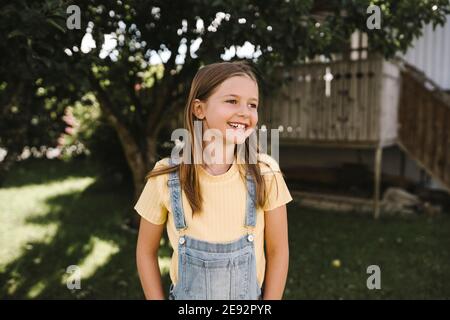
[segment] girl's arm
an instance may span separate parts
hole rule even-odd
[[[162,234],[164,228],[164,224],[158,225],[151,223],[145,219],[141,219],[137,244],[136,253],[136,261],[139,275],[146,299],[153,300],[164,300],[164,293],[162,285],[161,276],[158,261],[158,251]]]
[[[264,300],[277,300],[282,299],[288,271],[289,259],[288,233],[287,220],[287,213],[286,204],[275,209],[265,212],[265,234],[266,256],[266,268],[264,284],[263,297]]]

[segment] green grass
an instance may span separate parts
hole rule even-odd
[[[14,168],[0,192],[0,298],[85,299],[142,299],[143,295],[135,267],[135,252],[136,234],[123,227],[123,220],[133,211],[129,187],[113,187],[97,179],[94,168],[83,162],[37,161],[25,161]],[[387,218],[376,221],[368,216],[317,211],[301,207],[297,201],[289,205],[290,267],[285,299],[408,299],[450,298],[450,215],[444,214],[433,219],[422,216],[411,218]],[[368,290],[366,286],[367,275],[366,270],[369,265],[378,265],[381,269],[381,290]],[[81,290],[69,290],[66,285],[69,275],[66,271],[71,264],[81,266]],[[169,284],[167,270],[170,254],[167,240],[163,238],[161,252],[165,290]],[[340,267],[333,266],[333,260],[339,260]]]
[[[446,215],[432,219],[426,217],[402,218],[385,218],[375,222],[370,216],[322,212],[304,209],[294,205],[289,208],[291,262],[286,297],[292,299],[445,299],[450,298],[450,216]],[[368,290],[366,284],[368,276],[367,267],[371,265],[379,265],[381,272],[381,290]],[[333,260],[340,260],[340,267],[333,266]]]
[[[123,228],[123,221],[130,212],[131,198],[129,190],[121,188],[109,188],[97,180],[92,168],[83,162],[65,163],[54,161],[34,161],[21,164],[10,174],[5,186],[0,191],[0,223],[1,227],[0,276],[0,298],[41,298],[45,299],[58,298],[72,299],[93,298],[139,299],[143,297],[137,276],[134,258],[136,235]],[[68,290],[66,284],[67,278],[70,274],[65,272],[70,265],[77,265],[81,267],[81,290]]]

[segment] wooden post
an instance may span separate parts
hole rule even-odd
[[[382,158],[382,147],[379,143],[376,148],[375,156],[374,171],[374,219],[378,219],[380,215],[380,190]]]
[[[405,170],[406,165],[406,161],[405,152],[400,148],[399,147],[400,153],[400,176],[403,178],[405,178],[405,174],[406,168]]]

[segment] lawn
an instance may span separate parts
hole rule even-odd
[[[132,205],[129,187],[114,187],[98,179],[93,168],[83,161],[66,163],[55,160],[33,160],[24,162],[14,167],[0,193],[0,298],[85,299],[143,299],[135,265],[135,253],[136,233],[124,228],[123,220],[130,214]],[[290,267],[285,299],[413,299],[450,298],[450,215],[446,214],[433,218],[422,216],[410,218],[384,218],[376,222],[369,216],[318,211],[301,207],[301,198],[289,205]],[[368,265],[379,265],[381,272],[381,290],[369,290],[366,285]],[[70,265],[79,265],[81,272],[81,289],[67,289],[66,282],[69,275],[66,271]],[[160,259],[166,289],[169,284],[168,271],[170,252],[166,239],[162,239]]]

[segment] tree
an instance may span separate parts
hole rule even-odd
[[[64,123],[60,121],[66,104],[70,101],[78,99],[80,86],[70,85],[70,78],[74,75],[69,72],[70,62],[62,47],[67,40],[71,44],[73,40],[66,37],[65,22],[65,6],[64,1],[50,1],[40,2],[21,0],[12,2],[1,2],[0,7],[0,50],[2,54],[0,66],[0,146],[8,151],[5,158],[0,164],[0,185],[5,174],[25,147],[39,147],[43,145],[53,145],[64,128]],[[67,83],[60,80],[66,79]]]
[[[281,66],[288,68],[318,54],[329,56],[346,48],[352,31],[366,29],[367,8],[370,4],[379,5],[382,15],[381,29],[368,32],[370,50],[391,56],[398,51],[404,51],[414,38],[418,36],[424,23],[442,24],[449,9],[449,1],[404,0],[372,1],[365,0],[341,1],[287,0],[281,1],[230,0],[141,1],[137,0],[123,1],[90,0],[77,3],[80,7],[82,16],[82,29],[66,32],[65,37],[58,42],[54,36],[49,43],[57,58],[65,49],[68,53],[65,62],[69,75],[78,75],[65,83],[86,83],[95,94],[103,113],[117,133],[133,177],[136,199],[142,189],[145,175],[153,166],[157,158],[156,146],[160,131],[180,114],[193,76],[200,66],[220,60],[226,48],[254,44],[256,53],[248,57],[238,57],[254,60],[263,79],[268,79],[276,67]],[[92,50],[77,47],[85,30],[84,43],[92,37],[98,45]],[[115,37],[116,45],[107,49],[105,37]],[[263,90],[270,91],[278,84],[267,81],[263,83]],[[160,65],[149,65],[149,60],[160,58]],[[8,24],[5,29],[14,30],[13,24]],[[57,1],[48,1],[60,4],[60,9],[64,9],[64,5]]]
[[[83,8],[93,28],[92,33],[95,39],[102,40],[105,34],[113,34],[117,39],[117,46],[108,54],[103,53],[104,60],[99,58],[100,46],[90,54],[92,66],[89,72],[89,80],[103,111],[118,134],[133,175],[136,198],[141,190],[144,182],[143,178],[157,160],[156,145],[158,134],[163,126],[180,112],[192,77],[201,65],[219,60],[225,48],[241,45],[247,40],[254,45],[258,53],[249,58],[256,62],[263,76],[268,78],[276,65],[288,67],[318,54],[330,55],[345,48],[353,31],[366,28],[367,8],[370,4],[380,4],[383,20],[381,29],[369,32],[369,49],[390,56],[399,50],[404,51],[414,38],[418,36],[424,23],[443,23],[445,14],[449,12],[448,1],[364,1],[263,1],[189,1],[117,1],[113,3],[94,1]],[[161,58],[161,68],[153,68],[147,63],[152,56]],[[168,51],[172,55],[163,58]]]

